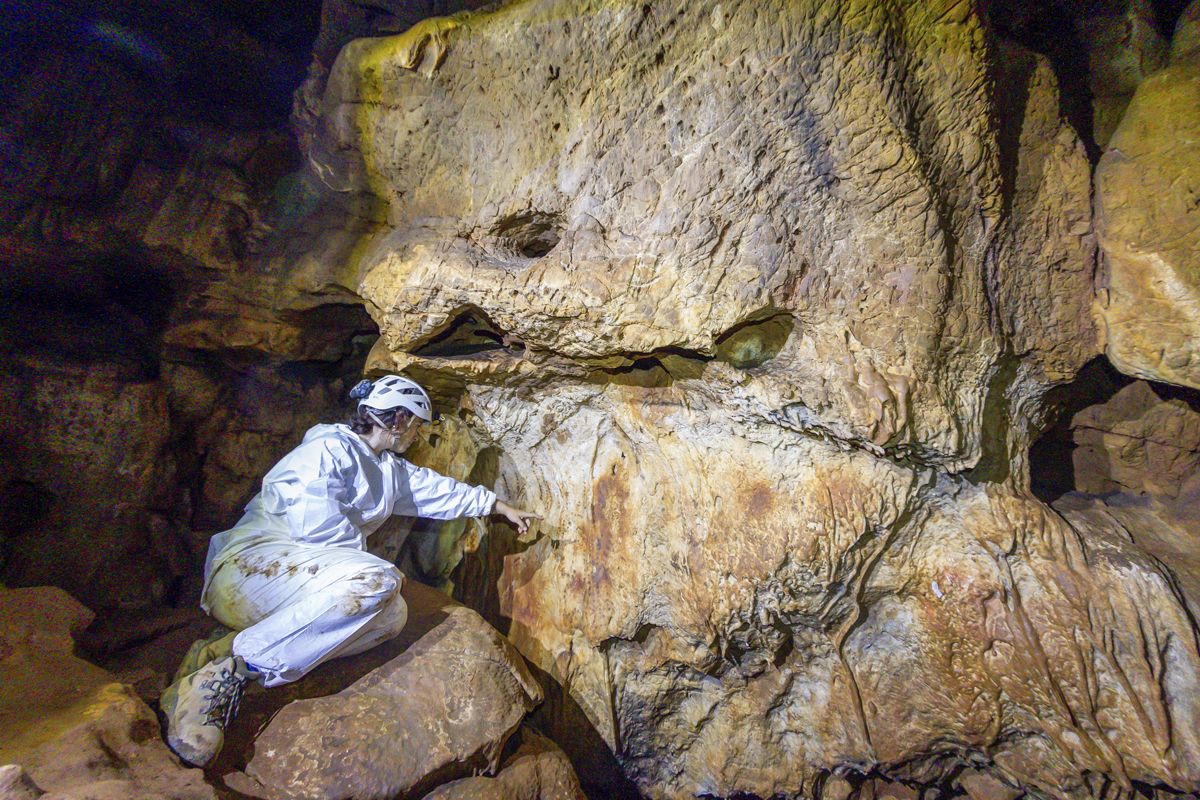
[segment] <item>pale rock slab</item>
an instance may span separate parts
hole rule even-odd
[[[420,637],[400,653],[337,694],[294,701],[284,706],[254,738],[253,752],[243,774],[226,780],[237,790],[263,797],[377,800],[420,794],[440,784],[482,769],[496,770],[505,743],[531,708],[541,701],[542,691],[513,647],[473,611],[438,596],[434,591],[406,585],[405,597],[410,605],[409,639],[419,630]]]
[[[1200,210],[1195,199],[1200,180],[1200,55],[1180,60],[1142,82],[1096,171],[1096,222],[1104,257],[1105,277],[1096,304],[1106,355],[1121,371],[1138,377],[1200,388]]]

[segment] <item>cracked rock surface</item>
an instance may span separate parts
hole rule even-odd
[[[400,36],[354,40],[332,64],[307,157],[323,188],[322,207],[343,212],[342,230],[356,233],[322,273],[362,296],[382,332],[368,368],[410,370],[466,423],[462,447],[490,454],[504,496],[546,513],[530,542],[494,536],[479,586],[499,580],[497,604],[520,651],[562,689],[556,739],[570,750],[566,711],[574,707],[648,797],[809,795],[859,773],[924,784],[957,780],[998,796],[1013,787],[1061,798],[1131,793],[1135,783],[1200,789],[1200,659],[1187,584],[1109,514],[1059,513],[1029,493],[1029,448],[1051,414],[1043,399],[1098,352],[1090,311],[1096,253],[1088,157],[1061,113],[1058,84],[1046,59],[996,37],[968,2],[593,3],[525,2],[421,23]]]

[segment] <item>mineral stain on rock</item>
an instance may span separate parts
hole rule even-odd
[[[469,397],[472,430],[501,452],[499,479],[548,512],[542,541],[504,557],[500,597],[521,652],[563,686],[644,793],[653,797],[806,795],[832,774],[880,774],[927,784],[949,782],[966,766],[994,781],[1066,799],[1139,782],[1200,789],[1200,742],[1185,723],[1164,731],[1154,718],[1195,719],[1200,656],[1190,645],[1165,662],[1137,642],[1196,641],[1181,597],[1153,591],[1170,577],[1108,522],[1072,523],[1030,496],[1026,454],[1050,414],[1046,392],[1070,380],[1099,348],[1090,312],[1096,251],[1087,147],[1063,114],[1064,98],[1049,60],[1000,37],[975,5],[937,0],[897,5],[823,2],[592,4],[524,2],[454,19],[434,69],[415,74],[385,41],[350,44],[329,71],[313,157],[338,152],[338,183],[387,201],[390,229],[362,266],[361,292],[396,362],[419,364]],[[517,358],[410,359],[406,354],[469,307],[524,347]],[[499,114],[475,101],[480,70],[504,76],[496,84],[521,115]],[[1109,603],[1132,582],[1147,605]],[[1176,687],[1153,712],[1155,676]]]

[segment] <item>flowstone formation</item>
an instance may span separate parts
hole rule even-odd
[[[861,775],[1071,797],[1128,795],[1138,785],[1200,790],[1200,658],[1184,585],[1109,514],[1062,515],[1030,494],[1028,450],[1052,413],[1044,398],[1098,352],[1091,314],[1095,257],[1089,163],[1079,137],[1061,116],[1057,82],[1047,60],[995,37],[969,2],[608,3],[559,0],[425,21],[401,36],[352,41],[332,65],[307,158],[349,235],[320,262],[328,281],[360,293],[382,331],[368,367],[410,370],[467,424],[459,441],[494,463],[501,493],[546,515],[532,542],[492,544],[492,571],[475,582],[500,581],[498,602],[518,649],[564,691],[556,740],[569,747],[565,711],[576,704],[625,772],[649,797],[812,795]]]

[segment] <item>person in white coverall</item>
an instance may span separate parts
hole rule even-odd
[[[271,468],[235,528],[212,537],[206,562],[202,608],[236,633],[208,652],[216,657],[174,683],[160,701],[168,723],[168,745],[188,763],[201,766],[216,757],[246,681],[259,679],[267,688],[295,681],[326,660],[362,652],[399,634],[407,619],[407,607],[399,591],[404,577],[394,565],[366,552],[366,538],[393,514],[441,519],[503,514],[523,533],[534,514],[510,506],[485,487],[469,486],[398,457],[414,442],[419,425],[434,418],[428,395],[413,380],[389,375],[375,382],[363,381],[350,393],[360,403],[349,424],[317,425],[306,433],[302,443]]]

